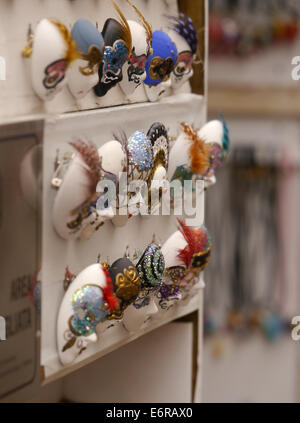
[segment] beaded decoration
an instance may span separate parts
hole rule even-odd
[[[164,272],[165,266],[164,258],[161,249],[157,244],[151,243],[146,249],[136,266],[142,283],[142,287],[147,288],[153,288],[155,289],[160,287],[162,282],[162,277]]]

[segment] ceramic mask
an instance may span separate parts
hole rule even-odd
[[[102,35],[94,25],[89,21],[85,19],[79,19],[74,23],[71,33],[73,39],[76,43],[77,49],[81,52],[81,57],[76,60],[71,64],[68,76],[68,86],[75,99],[80,99],[86,96],[86,94],[99,82],[98,69],[103,57],[104,43]]]
[[[167,88],[171,86],[170,75],[172,72],[177,61],[177,50],[176,46],[168,35],[162,31],[154,31],[153,34],[152,46],[153,54],[147,58],[146,67],[147,76],[144,82],[145,91],[149,101],[153,102],[158,100]]]
[[[131,96],[137,88],[142,84],[146,77],[146,70],[145,68],[147,59],[149,55],[151,48],[149,37],[144,27],[140,23],[133,21],[128,20],[128,22],[132,36],[132,43],[133,47],[128,61],[124,64],[122,72],[123,72],[123,79],[119,82],[120,87],[127,98]]]
[[[112,297],[112,287],[109,275],[104,267],[98,263],[85,268],[72,282],[66,292],[62,301],[58,315],[57,328],[57,342],[59,357],[63,365],[68,365],[72,363],[88,348],[89,344],[97,342],[96,326],[106,318],[110,308],[110,301]]]
[[[31,59],[31,73],[32,85],[35,92],[43,101],[52,100],[56,94],[60,92],[67,83],[67,71],[71,63],[79,57],[79,53],[69,31],[63,24],[57,21],[48,19],[43,19],[38,24],[35,31]]]

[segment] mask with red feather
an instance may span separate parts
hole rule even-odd
[[[187,226],[184,222],[178,219],[179,229],[186,241],[187,245],[183,248],[179,250],[177,256],[185,265],[187,269],[195,269],[204,270],[209,261],[212,244],[210,235],[204,225],[197,227],[191,227]]]

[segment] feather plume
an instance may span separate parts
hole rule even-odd
[[[192,19],[183,13],[182,12],[177,16],[165,15],[168,19],[170,24],[169,28],[172,29],[185,39],[190,47],[193,54],[196,54],[198,46],[198,35],[196,30]]]
[[[190,145],[189,153],[191,168],[194,174],[203,175],[205,174],[208,168],[209,164],[209,146],[200,138],[199,138],[197,133],[195,129],[186,123],[181,123],[184,133],[187,135],[191,142],[191,147]]]
[[[70,32],[64,24],[56,20],[52,19],[51,22],[57,27],[65,41],[67,46],[65,54],[65,58],[66,60],[68,65],[73,61],[81,57],[81,53],[80,52],[77,48],[76,42],[73,40]]]
[[[187,244],[184,248],[179,250],[177,256],[188,268],[191,263],[193,258],[193,255],[206,250],[210,247],[211,241],[207,230],[204,225],[195,228],[187,226],[182,220],[178,219],[179,229],[182,234],[186,240]]]
[[[97,148],[92,142],[86,143],[81,140],[78,140],[74,142],[70,142],[70,145],[78,152],[85,163],[88,167],[86,171],[90,180],[90,187],[89,185],[90,194],[92,195],[96,192],[96,188],[101,176],[101,169],[102,171],[101,162]]]
[[[116,4],[114,0],[111,0],[112,3],[115,9],[119,15],[120,16],[120,20],[119,22],[121,26],[122,38],[125,42],[126,46],[128,49],[128,57],[129,57],[132,51],[132,37],[130,28],[128,23],[124,15],[117,4]]]
[[[128,4],[133,8],[139,17],[140,18],[140,22],[144,28],[148,37],[149,42],[150,44],[151,49],[152,47],[152,43],[153,33],[152,28],[148,21],[145,18],[139,9],[129,0],[127,0]]]
[[[102,287],[104,301],[105,300],[107,302],[110,310],[117,309],[119,306],[119,302],[117,298],[115,297],[113,284],[108,268],[105,266],[101,266],[104,273],[105,273],[106,279],[106,285],[103,289]]]

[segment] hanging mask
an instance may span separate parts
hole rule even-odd
[[[217,169],[222,165],[228,154],[230,145],[229,132],[225,121],[222,117],[222,121],[216,120],[211,121],[202,127],[198,133],[198,137],[202,139],[209,148],[209,166],[207,171],[204,175],[205,186],[207,187],[214,184],[216,181],[215,173]]]
[[[24,57],[31,57],[31,73],[32,85],[35,92],[43,101],[47,101],[53,99],[56,94],[64,87],[67,81],[66,74],[69,67],[72,62],[80,57],[80,53],[77,49],[76,44],[72,38],[70,33],[63,23],[51,19],[43,19],[38,24],[36,28],[34,38],[31,34],[29,44],[23,49],[22,53]]]
[[[145,68],[147,59],[152,52],[152,30],[150,25],[141,13],[130,1],[127,2],[134,8],[140,19],[140,23],[130,20],[128,22],[132,37],[132,50],[128,60],[123,67],[123,78],[120,83],[120,87],[126,96],[129,97],[133,94],[136,88],[142,84],[146,77],[146,70]]]
[[[157,122],[152,125],[148,131],[147,136],[150,141],[152,146],[153,156],[153,162],[151,170],[148,176],[147,184],[148,186],[148,204],[151,205],[150,210],[150,214],[154,213],[155,208],[160,205],[161,193],[165,190],[163,182],[167,180],[167,175],[169,155],[169,140],[167,131],[165,127],[162,123]],[[151,195],[154,201],[152,205],[151,199]]]
[[[77,48],[80,52],[80,57],[71,64],[68,76],[68,86],[73,96],[77,99],[83,98],[99,81],[98,70],[103,58],[104,42],[102,35],[94,25],[89,21],[85,19],[79,19],[74,23],[71,33],[73,40],[76,42]]]
[[[103,60],[102,65],[99,66],[99,83],[94,87],[94,91],[97,96],[100,97],[104,96],[107,92],[121,81],[123,77],[122,69],[124,64],[128,61],[132,48],[132,38],[130,28],[126,19],[117,5],[113,2],[114,6],[120,17],[120,21],[111,18],[106,20],[102,32],[105,45]]]
[[[171,72],[172,72],[177,61],[177,50],[176,46],[165,32],[161,31],[154,31],[152,43],[153,54],[147,59],[146,66],[147,77],[144,81],[145,90],[149,101],[157,101],[171,84],[170,77]]]
[[[139,206],[145,202],[145,196],[146,182],[153,163],[153,155],[151,143],[145,133],[138,130],[133,133],[129,139],[124,136],[123,143],[127,156],[127,182],[129,186],[128,199],[128,208],[130,214],[138,213]],[[133,204],[133,209],[129,206]],[[135,207],[136,203],[139,205]]]
[[[124,257],[117,260],[109,267],[109,271],[114,287],[114,292],[116,297],[119,301],[119,307],[108,314],[108,320],[118,319],[118,320],[123,318],[124,312],[130,304],[134,302],[138,296],[141,288],[141,280],[138,272],[136,268],[132,262],[128,258]]]
[[[205,143],[198,135],[195,129],[186,123],[181,123],[182,131],[181,133],[175,142],[170,152],[169,159],[169,166],[168,175],[170,181],[178,179],[183,183],[186,180],[191,180],[194,178],[203,178],[207,171],[209,166],[209,148]]]
[[[195,294],[199,285],[199,279],[201,272],[203,272],[209,261],[211,252],[212,244],[210,235],[207,229],[204,225],[197,227],[189,227],[182,221],[178,219],[179,225],[179,229],[186,242],[186,247],[178,249],[177,257],[183,262],[186,268],[186,272],[184,277],[179,282],[180,291],[183,295],[183,299]],[[201,287],[204,285],[201,282]]]
[[[160,289],[163,274],[165,266],[164,263],[164,258],[160,248],[156,243],[151,243],[146,249],[136,266],[141,283],[141,289],[138,296],[130,307],[129,306],[124,315],[123,323],[126,329],[130,332],[134,332],[138,330],[151,319],[152,315],[158,312],[158,309],[155,303],[156,292]]]
[[[63,365],[71,364],[88,346],[88,344],[97,342],[96,328],[98,324],[106,318],[110,311],[119,305],[113,294],[113,285],[108,271],[101,264],[93,264],[82,271],[72,282],[66,292],[59,310],[57,328],[57,341],[59,356]]]
[[[178,256],[178,252],[180,248],[185,248],[186,242],[180,231],[175,231],[162,246],[162,252],[165,262],[165,269],[162,282],[162,285],[160,289],[157,293],[157,298],[161,309],[166,310],[170,309],[170,308],[181,300],[180,286],[180,282],[184,277],[186,273],[186,266]]]
[[[193,64],[198,48],[198,39],[196,30],[193,23],[192,19],[187,16],[183,13],[180,13],[178,17],[169,16],[170,29],[168,33],[172,40],[177,45],[178,55],[177,61],[171,76],[171,80],[172,88],[175,90],[179,89],[185,82],[193,76]]]
[[[65,239],[89,239],[104,223],[108,219],[113,217],[113,210],[99,210],[97,203],[99,196],[97,192],[97,185],[100,180],[105,179],[109,179],[117,185],[117,177],[108,171],[104,171],[102,164],[101,149],[98,150],[96,146],[92,143],[87,143],[79,140],[71,144],[78,153],[71,156],[69,166],[65,174],[63,179],[58,185],[59,189],[54,202],[53,211],[53,223],[56,230],[61,237]],[[57,179],[53,178],[52,184]],[[115,160],[119,160],[116,155]],[[111,151],[117,151],[111,148]],[[107,165],[107,160],[104,164]]]

